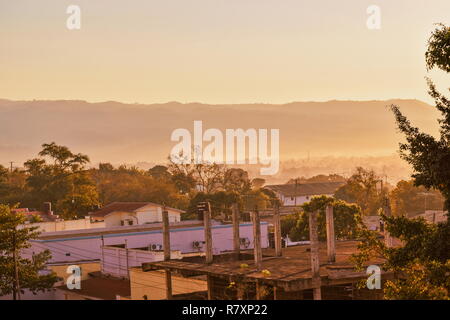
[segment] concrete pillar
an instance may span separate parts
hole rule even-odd
[[[211,275],[207,274],[207,299],[209,300],[213,300],[212,289],[212,279]]]
[[[282,248],[281,229],[281,222],[280,217],[279,208],[277,205],[274,212],[273,220],[274,226],[274,231],[275,251],[275,256],[279,257],[282,256]]]
[[[170,250],[171,252],[170,243],[170,234],[169,219],[167,210],[164,208],[162,213],[163,227],[163,241],[164,259],[165,261],[170,260]]]
[[[206,263],[210,265],[213,261],[212,242],[211,221],[211,214],[210,205],[208,201],[207,206],[207,210],[203,211],[204,225],[204,233],[205,243],[206,253],[205,251],[206,257]]]
[[[166,298],[167,300],[171,300],[172,298],[172,288],[171,271],[169,270],[165,270],[166,289]]]
[[[330,204],[326,208],[326,222],[327,244],[327,248],[328,262],[333,264],[336,260],[336,249],[335,238],[334,219],[333,208]]]
[[[169,219],[167,210],[164,208],[162,212],[163,228],[163,243],[164,257],[164,261],[166,261],[170,260],[171,256],[170,239],[170,234]],[[165,271],[166,289],[166,296],[167,300],[173,299],[172,298],[172,288],[171,271],[166,269]]]
[[[311,264],[312,274],[313,294],[314,300],[321,300],[321,288],[320,273],[319,250],[318,232],[317,221],[317,211],[309,213],[309,222],[310,244],[310,248]]]
[[[255,210],[252,214],[253,233],[254,241],[254,255],[255,265],[257,269],[257,270],[261,270],[262,266],[262,256],[261,241],[260,220],[259,214],[258,210]]]
[[[233,248],[234,252],[235,260],[239,260],[240,252],[240,240],[239,219],[239,210],[238,205],[239,204],[235,203],[232,206],[232,214],[233,234]]]

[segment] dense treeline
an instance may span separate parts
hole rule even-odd
[[[188,210],[184,218],[193,217],[197,202],[207,200],[213,204],[213,215],[229,214],[232,203],[238,202],[242,209],[256,201],[259,209],[264,209],[273,203],[275,195],[267,190],[260,190],[265,181],[259,178],[252,182],[245,170],[215,164],[183,165],[170,163],[166,166],[158,165],[148,170],[142,170],[136,167],[123,165],[116,167],[109,163],[100,163],[98,168],[87,168],[89,157],[81,153],[75,154],[66,147],[53,143],[43,144],[38,156],[25,162],[23,169],[8,170],[0,165],[0,203],[37,209],[41,209],[44,202],[51,202],[55,213],[67,219],[83,217],[100,206],[116,201],[148,201]]]
[[[38,157],[26,161],[23,168],[10,170],[0,165],[0,203],[30,208],[41,209],[44,202],[51,202],[56,213],[67,219],[83,217],[100,206],[116,201],[149,201],[183,209],[187,211],[183,218],[194,218],[198,201],[211,201],[213,215],[229,216],[233,202],[237,202],[242,210],[253,210],[256,206],[261,210],[274,205],[277,201],[274,193],[264,188],[265,180],[260,178],[251,179],[245,170],[214,164],[182,165],[170,163],[166,166],[158,165],[148,170],[143,170],[136,167],[123,165],[116,167],[109,163],[100,163],[97,168],[87,168],[89,157],[83,154],[75,154],[66,147],[52,143],[43,145]],[[354,174],[348,179],[338,175],[320,175],[308,178],[291,179],[288,183],[304,183],[342,181],[347,181],[335,194],[336,199],[356,204],[361,208],[362,215],[376,215],[386,197],[390,198],[394,215],[414,216],[427,210],[442,210],[444,200],[439,191],[421,186],[414,186],[413,181],[400,181],[395,188],[388,184],[373,171],[357,168]]]

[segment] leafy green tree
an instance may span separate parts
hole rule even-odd
[[[287,184],[304,183],[334,182],[345,182],[346,178],[340,175],[336,174],[330,174],[328,175],[320,174],[309,178],[301,177],[288,180]]]
[[[186,214],[181,217],[184,219],[197,219],[197,206],[199,202],[210,202],[211,210],[212,217],[215,218],[219,216],[225,217],[229,217],[231,213],[231,208],[234,203],[240,203],[239,195],[233,192],[219,191],[217,192],[208,194],[203,192],[199,192],[194,195],[190,201],[188,209]]]
[[[397,183],[396,188],[391,191],[389,195],[390,201],[392,208],[392,214],[395,216],[403,216],[412,217],[418,214],[423,213],[427,210],[442,210],[444,201],[442,195],[439,191],[434,189],[428,190],[422,186],[414,186],[414,182],[412,180],[408,181],[402,180]]]
[[[291,230],[295,229],[297,225],[297,221],[299,220],[299,213],[295,214],[284,215],[280,217],[281,227],[281,234],[283,238],[287,237],[291,231]]]
[[[27,177],[24,171],[17,168],[15,168],[12,172],[0,165],[0,203],[12,205],[21,202],[24,198],[27,193],[27,189],[26,180]]]
[[[450,100],[438,92],[433,82],[428,78],[429,95],[434,99],[437,109],[441,112],[442,118],[438,120],[440,127],[440,138],[438,139],[429,134],[423,132],[418,128],[413,126],[410,122],[401,112],[398,106],[392,105],[391,108],[393,112],[399,129],[405,136],[406,142],[400,144],[400,156],[412,165],[414,172],[413,176],[415,185],[427,187],[427,189],[434,188],[440,191],[445,199],[445,209],[450,208]],[[450,58],[450,27],[440,24],[438,28],[433,32],[428,42],[428,49],[426,53],[426,61],[428,70],[436,67],[446,72],[450,72],[449,62]]]
[[[356,203],[361,209],[363,215],[376,215],[384,200],[388,194],[387,188],[383,184],[382,179],[379,178],[373,170],[367,170],[361,167],[358,167],[353,175],[347,180],[346,184],[342,186],[335,192],[334,196],[338,199],[343,200],[349,203]]]
[[[388,217],[383,214],[381,216],[390,235],[400,240],[402,244],[397,247],[387,247],[384,242],[380,240],[377,233],[362,227],[361,232],[361,241],[358,252],[353,257],[356,267],[361,269],[365,263],[373,257],[383,257],[386,261],[382,267],[386,271],[392,271],[399,276],[394,280],[387,281],[384,291],[385,299],[450,299],[450,220],[436,225],[428,223],[422,218],[409,219],[403,216],[397,217]],[[391,106],[399,129],[406,136],[406,142],[400,144],[400,155],[412,165],[414,171],[413,176],[415,185],[424,187],[428,189],[434,188],[440,191],[445,199],[445,208],[449,209],[450,205],[450,101],[438,92],[432,81],[428,79],[429,94],[434,98],[437,109],[442,113],[442,118],[438,120],[440,125],[440,138],[437,139],[430,135],[422,132],[416,127],[412,126],[408,119],[402,114],[397,106]],[[426,54],[427,69],[431,69],[435,66],[446,72],[450,72],[450,28],[440,24],[430,37]]]
[[[170,180],[172,176],[168,170],[168,167],[161,165],[157,165],[148,170],[148,173],[154,178],[160,180],[166,181]]]
[[[358,252],[352,258],[357,268],[362,270],[365,264],[373,258],[385,258],[385,263],[381,266],[384,271],[392,271],[398,275],[398,279],[387,281],[384,291],[385,298],[390,299],[450,299],[450,285],[450,248],[450,224],[446,222],[435,225],[428,223],[422,218],[391,217],[381,214],[387,230],[391,236],[399,239],[403,244],[398,247],[387,247],[377,232],[368,230],[364,225],[359,231],[361,242],[358,246]]]
[[[134,167],[129,168],[123,165],[118,168],[110,167],[106,170],[102,167],[90,170],[90,175],[95,182],[97,191],[99,195],[99,203],[106,204],[117,201],[127,202],[128,201],[139,201],[143,202],[148,201],[167,205],[173,207],[184,209],[187,207],[188,199],[184,194],[180,193],[174,182],[170,180],[161,180],[154,177],[144,170],[140,170]]]
[[[85,169],[85,165],[89,162],[88,156],[79,153],[77,154],[72,153],[67,147],[57,145],[54,142],[42,145],[43,149],[39,153],[39,158],[31,159],[24,163],[28,175],[27,182],[29,189],[29,197],[23,202],[31,207],[41,207],[42,203],[48,201],[53,203],[56,211],[62,214],[64,218],[82,217],[86,215],[92,208],[98,204],[98,196],[94,183]]]
[[[341,200],[336,200],[335,198],[326,196],[318,196],[312,198],[310,201],[302,205],[303,211],[298,214],[298,219],[296,225],[288,233],[290,239],[294,241],[307,240],[309,239],[309,213],[316,211],[318,212],[317,220],[318,226],[318,232],[319,240],[324,241],[326,240],[326,216],[325,211],[327,206],[333,206],[335,234],[336,239],[344,240],[345,239],[355,239],[357,235],[358,226],[361,222],[361,209],[357,205],[347,203]]]
[[[238,193],[243,194],[249,192],[251,188],[251,182],[248,175],[248,172],[240,168],[230,168],[225,170],[221,184],[222,184],[222,187],[225,191]]]
[[[251,180],[251,185],[253,189],[259,189],[263,187],[265,185],[266,181],[265,179],[261,178],[255,178]]]
[[[8,205],[0,205],[0,296],[12,294],[15,301],[18,297],[20,293],[24,294],[24,289],[28,289],[35,294],[40,291],[45,291],[51,288],[58,279],[54,273],[42,273],[48,260],[51,258],[50,252],[46,250],[33,255],[32,259],[25,258],[20,255],[20,251],[30,247],[29,240],[37,238],[38,234],[35,227],[22,227],[26,220],[25,216],[21,214],[12,213]]]

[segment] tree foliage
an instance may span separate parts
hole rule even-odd
[[[88,156],[79,153],[77,154],[72,153],[67,147],[58,145],[54,143],[42,145],[43,149],[39,153],[39,158],[29,160],[24,163],[27,175],[27,184],[29,191],[22,204],[40,208],[43,202],[49,202],[53,203],[55,207],[55,211],[59,212],[65,218],[69,218],[84,217],[92,208],[98,204],[98,196],[94,183],[85,169],[85,165],[89,162]]]
[[[434,189],[428,190],[422,186],[415,186],[412,180],[408,181],[402,180],[397,183],[396,187],[390,192],[389,196],[392,208],[392,214],[395,216],[405,216],[412,217],[418,214],[423,213],[427,210],[442,210],[444,202],[442,195],[439,191]]]
[[[30,247],[29,240],[34,239],[39,235],[35,227],[22,227],[26,220],[24,215],[16,213],[12,213],[9,207],[5,205],[0,205],[0,296],[11,294],[16,297],[19,289],[16,287],[14,261],[14,252],[17,257],[17,269],[20,291],[24,294],[24,289],[28,289],[33,293],[50,289],[57,280],[55,273],[41,273],[50,257],[51,258],[49,250],[47,250],[34,254],[31,260],[20,255],[20,251]]]
[[[359,231],[361,242],[358,247],[358,252],[352,256],[357,268],[362,269],[365,264],[373,258],[384,258],[385,262],[382,266],[383,271],[391,271],[397,274],[398,279],[387,281],[384,291],[386,299],[449,299],[450,282],[448,277],[450,270],[450,226],[447,222],[436,225],[427,223],[423,218],[409,219],[405,217],[388,217],[383,214],[381,216],[390,235],[400,240],[403,244],[398,247],[387,247],[376,231],[369,230],[362,225]]]
[[[292,241],[309,240],[309,214],[314,211],[318,211],[317,219],[319,240],[324,241],[326,240],[326,216],[325,211],[327,206],[333,206],[335,234],[336,239],[354,239],[357,234],[358,225],[361,221],[361,210],[356,204],[350,204],[332,197],[322,196],[312,197],[312,200],[302,205],[303,211],[298,214],[298,218],[295,226],[288,233],[289,237]],[[288,220],[284,223],[293,223]]]
[[[445,208],[450,208],[450,100],[437,91],[436,87],[432,81],[428,78],[428,90],[442,116],[438,121],[440,126],[440,138],[438,139],[429,134],[423,132],[418,128],[413,126],[409,120],[402,114],[398,106],[392,105],[391,109],[394,114],[399,130],[403,133],[406,139],[406,143],[400,143],[400,153],[403,158],[412,165],[414,171],[413,176],[415,185],[427,187],[427,189],[434,188],[440,191],[445,198]],[[429,40],[428,50],[426,54],[426,62],[429,69],[437,67],[446,72],[450,71],[449,65],[450,55],[450,28],[441,24],[433,33]]]
[[[341,187],[336,191],[334,196],[338,199],[351,203],[357,204],[361,209],[363,215],[376,215],[383,202],[387,195],[387,189],[382,180],[373,170],[368,170],[358,166],[355,173],[347,180],[346,184]]]

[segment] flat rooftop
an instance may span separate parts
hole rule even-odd
[[[241,280],[254,282],[258,280],[266,284],[278,286],[287,291],[303,290],[312,288],[312,279],[309,245],[300,245],[281,249],[283,257],[275,257],[274,249],[263,249],[262,271],[268,269],[269,273],[258,271],[254,263],[252,251],[245,251],[241,256],[241,260],[233,260],[231,253],[214,256],[214,263],[207,265],[201,261],[197,262],[187,259],[144,263],[142,267],[144,271],[163,269],[179,273],[186,276],[200,275],[204,274],[227,279],[230,281]],[[352,282],[367,277],[366,272],[357,272],[350,258],[357,250],[358,241],[336,241],[336,262],[328,265],[326,243],[321,243],[319,251],[320,269],[320,274],[322,281],[322,285],[332,285]],[[385,261],[381,258],[370,261],[367,265],[380,264]]]

